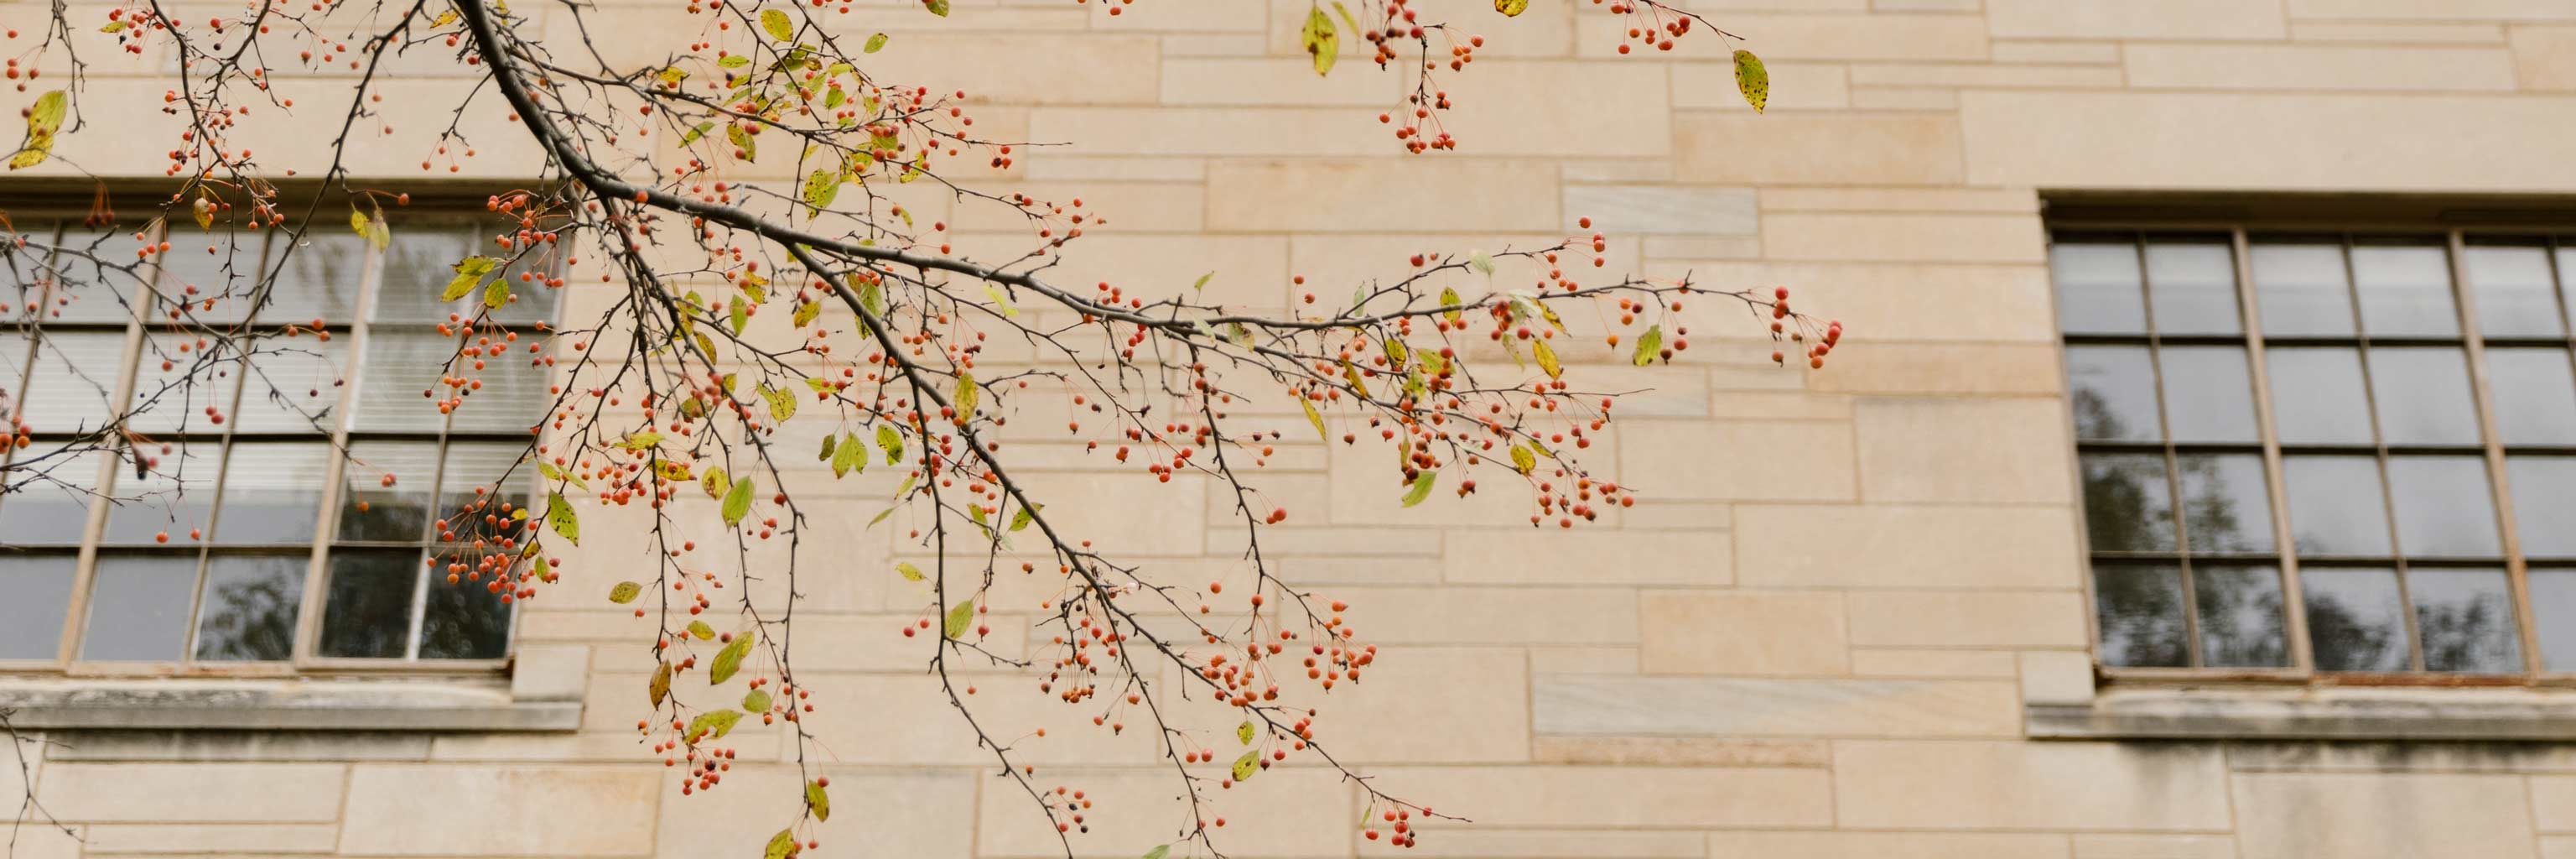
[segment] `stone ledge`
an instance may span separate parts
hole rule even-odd
[[[505,685],[448,680],[217,680],[183,679],[150,680],[0,679],[0,710],[9,710],[12,727],[24,729],[191,729],[473,731],[572,731],[581,725],[581,702],[515,700]]]
[[[2026,734],[2037,739],[2244,739],[2576,741],[2576,692],[2523,689],[2199,689],[2103,689],[2088,703],[2032,703],[2025,706]]]

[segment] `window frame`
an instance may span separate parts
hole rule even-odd
[[[235,423],[159,433],[163,439],[215,445],[216,476],[190,491],[205,493],[205,527],[219,527],[235,447],[271,440],[328,447],[310,546],[300,547],[305,562],[289,659],[271,661],[203,660],[196,655],[207,580],[217,555],[292,557],[300,550],[295,544],[219,544],[216,539],[197,540],[189,547],[102,545],[116,489],[89,499],[79,544],[33,547],[38,552],[76,559],[55,656],[50,659],[0,659],[0,675],[102,680],[165,677],[283,678],[316,677],[426,677],[487,678],[505,676],[520,654],[524,607],[511,602],[500,655],[488,658],[425,659],[420,654],[428,621],[426,598],[436,572],[426,567],[414,576],[403,655],[399,657],[340,657],[320,654],[321,627],[330,585],[330,556],[339,549],[368,550],[370,541],[427,555],[452,546],[437,539],[436,522],[449,513],[441,505],[450,450],[461,444],[530,441],[530,434],[458,428],[451,416],[431,430],[358,430],[350,416],[369,373],[366,351],[372,329],[418,323],[370,320],[383,287],[388,251],[365,246],[348,320],[322,326],[339,341],[341,386],[331,399],[329,432],[242,429]],[[131,550],[147,555],[193,558],[196,566],[180,656],[172,661],[88,660],[80,658],[101,556]],[[426,442],[438,453],[438,466],[424,478],[430,500],[421,539],[397,543],[336,538],[352,441]],[[118,334],[122,338],[112,400],[123,405],[133,398],[152,323],[143,317],[144,295],[160,280],[164,254],[155,254],[115,296],[124,305],[118,319],[51,323],[31,318],[26,327]],[[472,225],[484,215],[483,196],[463,191],[419,195],[396,230]],[[58,237],[79,225],[84,212],[66,204],[27,207],[15,213],[20,229],[48,223]],[[261,261],[264,278],[270,249],[286,232],[269,227],[251,232],[232,253]],[[214,396],[226,399],[225,414],[237,416],[253,382],[243,377]],[[102,456],[90,478],[92,486],[112,486],[121,462]],[[34,369],[32,337],[16,378],[2,380],[11,391],[24,390]],[[263,322],[252,316],[238,324],[244,329],[275,330],[302,322]],[[531,468],[510,477],[529,486],[531,503],[539,490]],[[304,228],[308,237],[333,228],[319,217]],[[552,325],[563,314],[561,300],[543,322]],[[0,449],[0,461],[13,461],[21,452]],[[168,221],[158,221],[161,237],[175,233]],[[39,431],[34,451],[41,451],[49,434]],[[17,332],[23,324],[12,318],[0,325]]]
[[[2529,583],[2531,564],[2524,554],[2506,454],[2576,455],[2576,445],[2507,444],[2500,435],[2486,352],[2490,344],[2562,348],[2576,361],[2576,298],[2566,291],[2576,274],[2563,265],[2558,250],[2576,250],[2576,219],[2564,208],[2483,212],[2473,219],[2424,214],[2413,204],[2351,206],[2356,215],[2316,213],[2344,208],[2292,200],[2287,206],[2237,205],[2215,215],[2187,206],[2143,205],[2114,196],[2098,202],[2085,198],[2044,219],[2048,258],[2068,234],[2126,235],[2144,255],[2145,240],[2158,236],[2226,236],[2241,330],[2240,335],[2180,335],[2181,346],[2203,342],[2244,348],[2266,483],[2273,543],[2268,562],[2280,574],[2286,667],[2117,666],[2103,663],[2094,549],[2083,502],[2080,450],[2122,447],[2076,439],[2071,389],[2061,398],[2074,491],[2088,655],[2102,684],[2177,685],[2576,688],[2576,669],[2551,671],[2544,664]],[[2510,589],[2522,672],[2509,674],[2429,671],[2353,672],[2317,670],[2308,628],[2301,565],[2289,522],[2283,447],[2277,431],[2267,340],[2359,350],[2395,345],[2436,345],[2463,350],[2478,427],[2477,454],[2483,462],[2498,532],[2499,555]],[[2353,289],[2351,251],[2357,238],[2438,238],[2459,333],[2456,337],[2372,337],[2358,322],[2350,336],[2265,335],[2250,251],[2258,238],[2273,236],[2334,236],[2341,248],[2348,289]],[[2541,240],[2559,288],[2553,291],[2564,324],[2561,337],[2489,336],[2482,330],[2465,251],[2479,239]],[[2152,329],[2136,336],[2068,334],[2057,314],[2061,298],[2051,271],[2050,314],[2060,378],[2065,379],[2069,346],[2120,343],[2161,351],[2166,339]],[[2398,574],[2410,665],[2421,665],[2423,645],[2405,573],[2410,562],[2400,548],[2386,561]],[[2468,455],[2469,447],[2392,444],[2375,430],[2368,448],[2383,478],[2389,456],[2413,451]],[[2191,662],[2199,661],[2198,607],[2187,576],[2181,576],[2185,644]],[[2160,431],[2156,454],[2167,458],[2170,482],[2177,443]],[[2174,559],[2189,558],[2188,536],[2177,533]],[[2154,361],[2156,398],[2165,397],[2162,361]],[[2141,301],[2152,307],[2151,286],[2142,281]],[[2377,403],[2364,400],[2376,429]],[[2376,397],[2365,368],[2364,396]],[[2181,494],[2170,486],[2179,520]],[[2399,214],[2374,218],[2380,208]]]

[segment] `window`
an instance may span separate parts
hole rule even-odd
[[[464,223],[399,225],[383,250],[348,230],[204,232],[183,225],[152,237],[170,243],[137,278],[104,269],[92,259],[135,260],[136,226],[39,225],[18,221],[34,244],[57,250],[12,260],[0,323],[0,416],[21,433],[0,482],[0,668],[164,672],[249,663],[252,669],[465,665],[506,655],[511,601],[492,586],[511,559],[494,524],[526,506],[534,475],[515,465],[550,403],[547,362],[519,334],[551,320],[555,295],[522,283],[484,325],[468,326],[483,296],[441,301],[456,261],[489,245],[488,231]],[[125,441],[63,452],[123,417]]]
[[[2229,228],[2205,232],[2060,229],[2050,248],[2078,456],[2101,660],[2110,670],[2179,669],[2277,675],[2576,675],[2576,340],[2576,235],[2285,233]]]

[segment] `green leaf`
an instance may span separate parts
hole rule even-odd
[[[494,257],[476,255],[467,257],[452,266],[455,276],[441,294],[441,301],[453,301],[473,292],[480,282],[482,277],[498,267],[503,261]]]
[[[1169,844],[1155,846],[1143,855],[1142,859],[1168,859],[1170,848]]]
[[[652,448],[658,444],[664,437],[661,433],[652,431],[638,431],[630,434],[620,441],[618,446],[629,451],[639,452]]]
[[[556,533],[577,546],[579,545],[579,525],[577,514],[567,500],[558,492],[550,493],[546,518],[549,527]]]
[[[840,175],[836,170],[816,169],[807,175],[802,187],[802,198],[809,208],[809,215],[819,212],[822,208],[827,207],[836,199],[839,186]]]
[[[761,12],[759,17],[762,27],[770,36],[780,41],[788,41],[793,38],[794,30],[793,24],[786,13],[778,9],[766,9]]]
[[[809,781],[805,787],[806,800],[817,821],[827,821],[830,813],[830,803],[824,787],[819,782]]]
[[[741,520],[748,514],[752,501],[754,482],[752,477],[747,476],[737,479],[722,500],[722,517],[729,526],[738,526]]]
[[[818,455],[818,461],[830,461],[833,457],[838,440],[838,435],[827,434],[821,438],[820,449]],[[809,378],[809,383],[813,381]]]
[[[765,848],[764,859],[783,859],[798,852],[799,844],[791,828],[781,830],[771,838]]]
[[[1320,7],[1310,6],[1310,10],[1300,34],[1300,45],[1313,57],[1313,65],[1319,76],[1328,74],[1337,59],[1340,43],[1337,30],[1331,18],[1324,13]]]
[[[740,719],[743,713],[729,709],[704,712],[692,720],[686,733],[686,738],[693,742],[703,739],[714,739],[724,737]]]
[[[768,711],[774,702],[770,693],[762,689],[752,689],[745,694],[742,703],[742,708],[745,712],[756,714]]]
[[[949,610],[944,620],[944,630],[947,637],[953,639],[961,638],[972,624],[975,616],[975,607],[973,599],[967,599]]]
[[[1663,338],[1660,325],[1651,325],[1638,339],[1632,360],[1635,366],[1648,366],[1659,356]]]
[[[1309,399],[1301,395],[1299,401],[1309,421],[1318,434],[1319,439],[1329,443],[1330,439],[1325,423],[1321,415]]]
[[[880,423],[876,431],[876,444],[885,454],[887,464],[891,465],[900,463],[904,450],[904,443],[901,433],[889,424]]]
[[[1023,530],[1033,522],[1035,512],[1042,509],[1042,504],[1035,507],[1023,504],[1014,514],[1009,530],[1015,532]]]
[[[1529,0],[1494,0],[1494,6],[1497,11],[1508,17],[1521,15],[1526,10],[1529,4]]]
[[[1533,339],[1534,349],[1538,363],[1551,379],[1561,378],[1563,370],[1560,360],[1545,338]]]
[[[957,417],[962,421],[969,420],[974,413],[980,394],[980,388],[975,382],[970,372],[961,370],[958,374],[953,403]]]
[[[792,327],[802,328],[812,323],[819,315],[823,308],[819,301],[804,301],[797,306],[792,317]]]
[[[735,123],[728,123],[726,127],[727,140],[742,152],[742,159],[748,161],[756,160],[757,152],[757,142],[745,129],[742,125]]]
[[[908,581],[921,582],[926,580],[925,574],[916,566],[909,562],[897,563],[896,569],[899,574]]]
[[[733,334],[740,335],[748,325],[748,317],[747,302],[737,301],[729,304],[729,314],[728,325]],[[710,346],[707,351],[713,352]]]
[[[1733,54],[1735,75],[1739,90],[1748,104],[1759,113],[1763,112],[1767,102],[1769,81],[1766,68],[1758,56],[1747,50],[1735,50]]]
[[[1452,288],[1444,287],[1438,299],[1443,307],[1456,307],[1462,305],[1462,300],[1459,294]],[[1463,311],[1453,310],[1446,314],[1447,320],[1454,325],[1460,322],[1463,317]]]
[[[609,596],[610,602],[618,604],[625,604],[630,603],[640,596],[643,586],[639,583],[632,581],[622,581],[613,586]]]
[[[712,130],[715,124],[713,121],[706,121],[698,124],[685,134],[679,143],[683,146],[687,146],[704,136],[708,131]]]
[[[487,309],[500,309],[509,303],[511,294],[508,277],[501,277],[493,280],[484,288],[482,299],[483,303]]]
[[[701,640],[714,640],[718,634],[712,627],[701,620],[692,620],[685,629],[687,633]]]
[[[718,59],[719,67],[730,68],[738,68],[746,66],[750,63],[750,58],[742,54],[730,54]]]
[[[1018,316],[1019,312],[1007,296],[1007,294],[994,284],[988,282],[982,285],[984,290],[1005,318],[1014,318]]]
[[[873,54],[885,47],[889,40],[889,36],[881,31],[871,35],[865,42],[863,49],[863,53]]]
[[[1238,727],[1236,733],[1240,742],[1245,745],[1250,745],[1256,734],[1256,728],[1252,721],[1245,720]]]
[[[722,498],[731,484],[725,469],[719,466],[711,466],[700,478],[701,489],[711,498]]]
[[[1205,287],[1210,281],[1215,273],[1215,270],[1211,270],[1197,278],[1192,287],[1194,293],[1203,291]]]
[[[738,672],[743,661],[750,653],[753,636],[747,631],[735,635],[713,658],[709,673],[709,685],[720,685]]]
[[[1493,258],[1481,249],[1471,252],[1470,263],[1471,269],[1488,276],[1494,275],[1497,269]]]
[[[54,90],[41,94],[29,109],[26,140],[22,147],[9,161],[9,169],[20,169],[41,163],[49,154],[67,112],[67,93],[63,90]]]
[[[1402,506],[1409,507],[1417,505],[1427,498],[1436,482],[1437,469],[1419,471],[1402,498]]]
[[[764,383],[757,390],[760,397],[766,401],[774,424],[783,423],[793,417],[798,407],[798,396],[790,389],[777,388]]]
[[[1524,445],[1516,444],[1510,448],[1511,460],[1516,470],[1525,475],[1530,473],[1536,467],[1536,454]]]
[[[672,669],[667,661],[658,665],[655,673],[648,684],[648,693],[652,706],[658,708],[667,696],[670,689]]]
[[[1254,750],[1246,752],[1232,763],[1231,772],[1234,781],[1239,783],[1246,781],[1257,771],[1261,751]]]
[[[935,15],[944,17],[948,15],[950,10],[950,0],[923,0],[926,9]]]
[[[569,473],[550,463],[540,462],[537,467],[542,476],[558,482],[569,482],[577,487],[586,488],[586,483],[577,475]]]
[[[837,478],[855,471],[864,472],[867,450],[866,446],[854,432],[847,435],[834,452],[831,462],[831,466]]]

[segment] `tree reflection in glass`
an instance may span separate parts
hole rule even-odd
[[[2166,565],[2096,564],[2094,570],[2101,661],[2107,665],[2133,667],[2178,667],[2188,663],[2179,567]]]
[[[2096,551],[2172,551],[2176,546],[2170,487],[2166,478],[2163,456],[2149,454],[2086,454],[2082,456],[2084,502],[2092,548]]]

